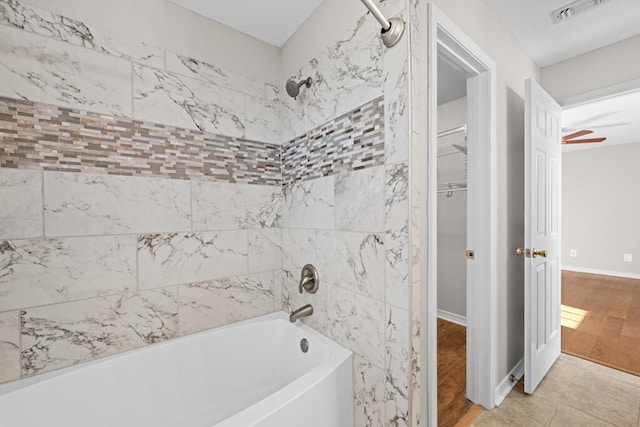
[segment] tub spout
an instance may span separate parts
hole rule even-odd
[[[289,321],[293,323],[297,321],[299,319],[310,316],[313,314],[313,307],[309,304],[307,304],[295,310],[290,313]]]

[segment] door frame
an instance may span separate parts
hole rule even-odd
[[[470,247],[475,253],[473,275],[467,279],[467,398],[489,409],[495,407],[495,391],[497,316],[495,310],[497,303],[497,190],[496,109],[496,64],[482,49],[431,2],[428,6],[427,103],[427,167],[421,178],[426,181],[427,192],[421,192],[422,221],[427,227],[420,227],[420,247],[427,249],[420,252],[420,288],[426,291],[426,297],[420,298],[421,321],[426,327],[426,333],[421,333],[422,365],[426,367],[427,375],[421,376],[421,389],[425,391],[422,402],[426,407],[428,425],[437,426],[437,64],[438,46],[475,76],[469,79],[467,87],[468,142],[469,152],[476,151],[469,161],[469,171],[473,170],[473,176],[468,175],[468,182],[473,179],[471,210],[476,213],[467,221],[473,233],[467,237]],[[472,149],[471,144],[478,144],[477,148]]]

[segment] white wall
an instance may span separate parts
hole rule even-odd
[[[191,56],[246,75],[250,77],[283,87],[280,80],[280,50],[275,47],[204,17],[165,0],[112,0],[108,1],[90,0],[26,0],[25,3],[80,20],[91,26],[102,27],[132,39],[145,41],[158,47]]]
[[[539,69],[508,31],[482,0],[436,0],[436,5],[486,52],[497,64],[497,130],[498,224],[498,304],[497,309],[498,323],[496,384],[500,383],[524,355],[523,333],[524,329],[523,318],[524,289],[523,278],[523,261],[515,255],[514,248],[522,245],[524,236],[523,217],[524,208],[522,174],[524,162],[521,156],[524,131],[523,112],[524,80],[530,77],[539,81],[540,74]]]
[[[454,192],[450,198],[443,193],[438,194],[438,309],[466,318],[466,262],[465,252],[467,244],[467,192]],[[466,124],[466,106],[467,98],[465,97],[438,106],[438,132],[461,126]],[[461,153],[438,158],[438,183],[447,182],[450,176],[455,179],[466,176],[466,157]],[[464,139],[465,133],[457,133],[449,136],[441,137],[438,141],[439,147],[443,145],[458,144],[465,145]],[[453,151],[450,146],[439,152],[449,153]]]
[[[587,92],[635,80],[640,79],[640,62],[637,57],[640,50],[640,35],[638,35],[547,67],[541,70],[541,84],[556,100],[561,101],[567,98]]]
[[[610,147],[577,151],[563,154],[563,190],[562,257],[564,266],[581,268],[640,275],[640,222],[637,217],[640,210],[640,169],[637,164],[640,157],[640,142]],[[623,262],[623,253],[632,253],[634,262]],[[577,257],[570,257],[569,252],[572,248],[577,250]]]

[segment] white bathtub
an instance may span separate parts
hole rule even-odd
[[[282,427],[303,425],[309,427],[332,427],[353,426],[351,352],[299,322],[291,325],[286,314],[279,312],[54,372],[0,386],[0,427],[30,426],[119,426],[208,426],[231,427],[265,426]],[[301,352],[300,341],[304,338],[309,341],[308,353]]]

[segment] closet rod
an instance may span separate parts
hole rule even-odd
[[[437,137],[447,136],[453,134],[461,132],[465,132],[467,131],[467,127],[468,126],[464,125],[462,126],[445,130],[437,133]]]

